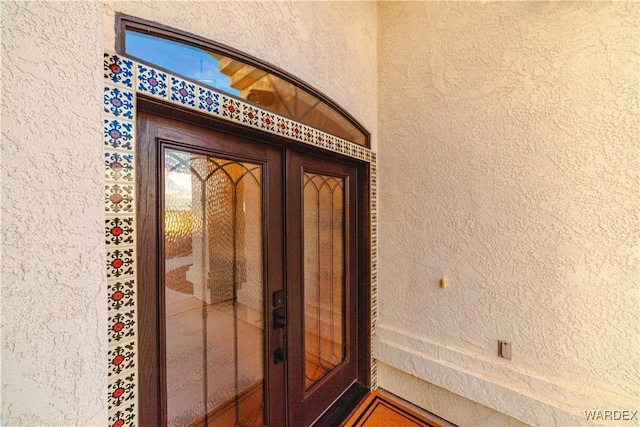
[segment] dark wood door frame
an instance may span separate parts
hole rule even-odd
[[[367,391],[370,385],[370,333],[371,283],[370,266],[369,167],[367,163],[348,158],[297,142],[190,111],[183,110],[143,96],[138,96],[138,112],[180,121],[187,125],[216,132],[241,144],[242,139],[262,143],[266,149],[281,151],[282,160],[286,158],[285,153],[291,150],[336,162],[354,166],[357,170],[356,219],[353,230],[357,235],[357,243],[353,255],[357,260],[357,268],[352,273],[357,276],[357,285],[351,298],[355,298],[356,322],[351,332],[354,340],[354,372],[339,399],[326,411],[305,417],[305,424],[310,424],[315,420],[315,425],[333,425],[343,419]],[[140,381],[140,425],[166,425],[166,411],[163,407],[163,388],[162,379],[164,375],[160,353],[164,351],[162,335],[157,326],[157,317],[159,296],[157,290],[153,290],[144,298],[138,297],[139,305],[138,320],[140,335],[139,351]],[[144,138],[148,139],[150,130],[143,126],[138,126],[137,200],[138,206],[138,245],[139,283],[157,283],[159,275],[158,258],[161,249],[158,236],[149,230],[158,222],[158,187],[148,177],[157,177],[159,164],[157,148],[152,144],[141,144]],[[279,364],[280,374],[274,370],[273,375],[280,375],[282,381],[271,379],[277,386],[267,396],[272,426],[288,423],[280,416],[271,417],[277,405],[284,407],[282,390],[286,390],[284,364]],[[265,307],[265,327],[272,335],[275,330],[272,326],[269,307]],[[277,245],[268,249],[284,255],[286,249]],[[274,349],[268,348],[264,357],[270,357]],[[247,160],[253,158],[247,145]],[[288,425],[297,425],[291,417]],[[278,338],[274,337],[266,341],[273,342]]]

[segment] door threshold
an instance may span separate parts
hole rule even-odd
[[[366,398],[370,391],[369,388],[364,386],[356,381],[312,424],[315,427],[328,427],[341,426],[358,407],[362,401]]]
[[[382,389],[370,393],[342,426],[345,427],[378,427],[399,426],[432,427],[456,427],[456,426]]]

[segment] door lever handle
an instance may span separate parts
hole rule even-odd
[[[274,327],[277,328],[282,328],[286,327],[287,323],[285,308],[284,307],[280,307],[273,310],[274,318]]]

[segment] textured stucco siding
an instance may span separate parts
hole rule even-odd
[[[373,354],[384,363],[528,423],[542,425],[584,423],[584,410],[640,410],[638,259],[639,218],[638,107],[639,69],[639,3],[541,2],[381,2],[379,14],[379,92],[380,270],[379,285],[380,321]],[[497,357],[497,341],[503,339],[513,343],[512,362]],[[427,385],[402,393],[409,401],[430,390]],[[437,285],[443,275],[449,281],[446,290]],[[385,376],[381,373],[380,384],[391,383]]]
[[[13,426],[106,424],[106,311],[103,180],[101,124],[102,45],[99,33],[102,23],[101,9],[93,3],[71,2],[4,2],[0,5],[2,40],[2,86],[0,91],[2,107],[2,268],[1,272],[2,336],[1,350],[2,410],[0,424]]]

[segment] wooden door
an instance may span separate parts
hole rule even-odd
[[[357,234],[368,225],[358,221],[358,198],[362,199],[363,189],[357,190],[363,180],[356,166],[299,151],[285,140],[232,127],[144,99],[139,102],[137,171],[138,227],[140,370],[140,425],[186,425],[309,426],[357,382],[358,393],[351,395],[348,405],[367,388],[368,369],[368,321],[358,321],[358,313],[368,314],[369,295],[358,291],[358,276],[367,276],[358,255]]]
[[[287,295],[289,302],[289,354],[288,377],[289,425],[311,425],[357,379],[357,348],[356,344],[357,304],[357,283],[358,267],[356,246],[357,226],[357,170],[355,166],[307,154],[289,152],[287,158]]]

